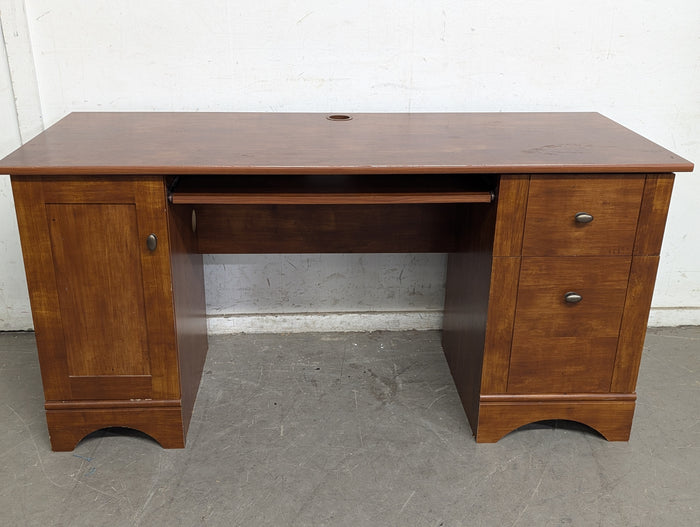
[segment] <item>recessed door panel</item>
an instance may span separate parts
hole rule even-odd
[[[69,376],[121,375],[142,375],[150,373],[147,331],[142,281],[143,277],[138,243],[136,209],[134,204],[47,204],[46,209],[50,232],[56,280],[63,326]]]

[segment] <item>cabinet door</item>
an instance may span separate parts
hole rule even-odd
[[[165,193],[162,178],[50,178],[14,177],[13,185],[45,392],[46,401],[94,400],[179,399],[179,389],[173,315]],[[153,233],[157,239],[156,247],[147,247],[147,237]]]

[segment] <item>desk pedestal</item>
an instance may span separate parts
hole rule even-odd
[[[501,176],[497,209],[492,216],[472,208],[460,251],[449,256],[443,340],[445,354],[477,442],[494,442],[512,430],[535,421],[557,419],[577,421],[592,427],[609,440],[628,440],[636,399],[635,388],[673,179],[673,174],[649,175]],[[576,214],[585,211],[595,219],[584,223],[576,221]]]
[[[165,447],[183,447],[207,351],[202,259],[196,250],[196,238],[183,211],[167,208],[164,178],[156,176],[99,178],[95,177],[58,178],[13,176],[12,181],[37,341],[52,450],[72,450],[86,434],[104,427],[129,427],[148,433]],[[146,243],[154,235],[155,243]]]

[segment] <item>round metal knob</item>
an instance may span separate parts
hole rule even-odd
[[[593,221],[594,217],[590,214],[585,212],[579,212],[577,213],[576,213],[574,218],[576,222],[586,224],[584,223],[589,223]]]
[[[575,292],[567,292],[564,296],[564,300],[568,303],[577,303],[581,302],[582,298],[583,297],[579,294]]]
[[[149,251],[155,251],[157,247],[157,241],[158,243],[157,237],[155,234],[151,233],[147,237],[146,241],[147,247]]]

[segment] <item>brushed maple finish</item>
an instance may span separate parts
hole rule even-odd
[[[572,419],[593,427],[610,440],[628,440],[636,396],[634,392],[659,256],[640,256],[647,253],[659,254],[673,179],[673,174],[650,174],[645,176],[588,175],[580,179],[533,176],[530,182],[523,253],[539,254],[546,257],[523,257],[519,279],[518,304],[508,367],[485,369],[476,435],[477,442],[492,442],[525,423],[524,419]],[[569,218],[575,210],[589,210],[595,218],[592,223],[580,225],[560,222],[563,210]],[[560,298],[569,289],[580,293],[584,299],[578,304],[567,304]],[[606,225],[606,233],[588,229],[601,217]],[[508,371],[507,394],[502,381],[494,384],[491,379],[503,378],[503,371]],[[537,299],[552,298],[559,292],[559,306]],[[586,310],[579,317],[577,310],[585,306]],[[586,179],[594,183],[584,189]],[[590,254],[597,256],[559,256]],[[585,398],[587,406],[579,404]]]
[[[555,402],[559,403],[566,402],[572,403],[578,401],[598,402],[603,401],[623,401],[634,402],[637,398],[636,394],[632,393],[627,393],[623,394],[617,393],[558,393],[517,394],[481,394],[480,399],[482,403],[520,403],[543,402]]]
[[[594,334],[601,336],[616,336],[619,329],[620,318],[626,293],[631,260],[630,256],[615,257],[523,257],[520,272],[514,329],[514,339],[523,334],[528,338],[534,336],[550,337],[579,336],[585,337]],[[567,292],[577,292],[583,299],[577,303],[569,303],[564,299]]]
[[[337,176],[328,175],[320,176],[301,175],[295,176],[240,176],[225,178],[219,176],[203,177],[182,176],[173,183],[169,198],[172,204],[249,205],[319,205],[342,204],[350,205],[395,204],[488,203],[492,201],[495,182],[487,180],[467,179],[454,175],[437,174],[433,175],[375,175],[370,178],[347,175]]]
[[[203,266],[202,254],[197,252],[198,228],[193,230],[192,216],[194,209],[187,207],[168,207],[168,223],[171,252],[172,292],[176,318],[176,331],[181,403],[182,413],[183,445],[191,419],[208,349]]]
[[[505,393],[507,389],[516,304],[513,300],[517,298],[519,274],[521,259],[514,257],[494,257],[491,266],[491,275],[486,334],[483,353],[484,357],[480,385],[481,393]]]
[[[635,405],[635,401],[599,401],[577,400],[552,401],[546,399],[527,402],[485,402],[481,404],[477,431],[475,433],[477,443],[495,443],[510,432],[524,425],[539,421],[556,419],[574,421],[587,425],[598,432],[609,441],[625,441],[629,440]]]
[[[483,370],[480,383],[480,393],[499,393],[507,391],[507,384],[518,284],[521,261],[521,253],[523,230],[529,183],[529,177],[518,175],[502,176],[498,190],[498,206],[495,227],[492,262],[486,333],[483,354]],[[477,420],[471,423],[476,427]]]
[[[482,203],[491,201],[491,196],[489,192],[455,192],[440,194],[405,193],[399,192],[385,195],[351,194],[340,193],[332,194],[286,194],[282,195],[272,194],[237,194],[221,195],[212,193],[176,194],[173,200],[173,204],[214,204],[237,205],[255,204],[284,205],[290,204],[295,205],[339,204],[388,204],[427,203]]]
[[[579,255],[583,256],[632,254],[645,180],[644,175],[628,175],[611,177],[604,175],[553,176],[538,175],[531,177],[522,252],[524,256],[556,256]],[[574,219],[578,212],[586,212],[593,216],[591,223],[579,223]]]
[[[448,256],[442,341],[445,356],[462,403],[470,423],[477,423],[479,408],[479,391],[486,334],[491,278],[491,255],[496,217],[496,208],[493,204],[462,207],[462,215],[458,217],[459,230],[457,247]]]
[[[57,290],[64,327],[68,329],[64,334],[69,376],[98,375],[144,375],[150,372],[145,304],[143,298],[143,275],[141,269],[141,245],[134,243],[138,238],[135,204],[79,203],[47,203],[45,207],[52,248]],[[123,327],[124,319],[130,324],[126,332]],[[109,257],[117,252],[121,253],[119,259]],[[98,236],[94,231],[98,224],[101,228]],[[82,294],[87,289],[92,293]]]
[[[145,418],[132,408],[128,413],[112,414],[104,411],[104,401],[168,401],[181,399],[181,386],[172,292],[181,280],[172,278],[165,187],[162,177],[101,179],[80,177],[55,179],[13,176],[12,183],[16,201],[20,232],[32,305],[48,412],[53,416],[48,420],[52,446],[56,450],[72,449],[78,441],[64,430],[55,434],[51,424],[73,419],[81,423],[80,431],[95,419],[95,429],[107,426],[124,426],[138,428]],[[152,232],[159,236],[155,252],[148,249],[144,240]],[[136,421],[116,419],[104,425],[106,415],[128,416]],[[141,414],[162,413],[158,407],[151,405],[140,410]],[[203,321],[203,302],[193,305]],[[80,410],[64,403],[86,401]],[[178,408],[178,421],[182,427],[182,409]]]
[[[652,256],[660,254],[664,230],[671,198],[674,179],[674,174],[649,174],[646,179],[634,247],[634,255],[648,255]]]
[[[513,332],[508,384],[508,393],[535,393],[608,392],[610,386],[631,261],[631,257],[587,257],[539,258],[525,257],[522,262]],[[564,296],[567,291],[575,291],[584,298],[581,302],[573,304],[565,302]]]
[[[46,409],[47,424],[50,432],[51,446],[53,451],[72,451],[85,436],[97,430],[115,426],[131,428],[146,433],[154,439],[164,448],[183,448],[185,444],[185,427],[182,416],[182,410],[179,405],[174,407],[170,406],[152,406],[124,408],[116,407],[84,409]]]
[[[448,364],[477,442],[493,442],[522,425],[538,420],[569,419],[588,424],[610,440],[628,440],[636,398],[634,391],[674,172],[692,170],[693,164],[598,114],[353,114],[351,119],[332,121],[325,114],[73,113],[0,162],[0,170],[11,174],[35,326],[49,431],[53,450],[70,450],[87,434],[102,427],[125,426],[146,432],[167,448],[183,447],[207,351],[202,253],[339,252],[448,252],[443,344]],[[583,297],[578,304],[564,302],[564,294],[574,291]],[[594,215],[591,223],[574,222],[577,211]],[[158,237],[156,247],[145,244],[151,233]]]
[[[387,205],[250,205],[236,206],[208,205],[196,206],[198,229],[198,251],[203,253],[226,254],[305,253],[361,253],[449,252],[454,250],[458,223],[458,205],[413,204]]]
[[[493,253],[493,257],[504,256],[519,257],[522,249],[524,222],[527,208],[530,177],[526,175],[505,175],[500,178],[498,189],[499,208],[495,229]]]
[[[354,113],[349,121],[331,121],[322,113],[114,113],[72,113],[0,162],[0,170],[14,175],[143,174],[404,174],[413,173],[500,174],[668,172],[693,170],[690,162],[597,113]]]
[[[42,375],[52,379],[46,400],[137,398],[171,399],[178,396],[179,386],[167,377],[175,356],[171,354],[168,332],[163,326],[173,326],[172,311],[167,309],[167,295],[163,295],[162,281],[170,278],[165,218],[149,217],[148,210],[158,206],[148,188],[161,182],[159,177],[143,181],[122,178],[110,183],[111,193],[100,194],[105,182],[98,178],[63,181],[13,177],[13,188],[17,201],[24,203],[17,210],[19,220],[23,225],[20,232],[37,334],[43,353]],[[151,254],[141,242],[151,230],[164,233],[159,254]],[[99,378],[99,382],[90,382],[84,378]],[[160,206],[164,206],[164,194]]]
[[[143,400],[149,400],[153,398],[152,373],[137,375],[130,374],[116,375],[100,374],[97,367],[94,374],[74,375],[69,375],[68,381],[72,400],[87,400],[91,401],[100,400],[122,400],[126,399]],[[97,352],[97,359],[99,359],[99,351],[110,350],[114,348],[94,348],[86,341],[86,349],[91,349]],[[74,348],[73,353],[79,352]],[[107,355],[104,360],[109,361]],[[128,349],[123,353],[128,354]]]
[[[648,175],[645,187],[636,239],[627,295],[621,327],[614,373],[611,385],[611,392],[631,392],[635,390],[643,345],[659,260],[659,256],[673,184],[673,174]]]

